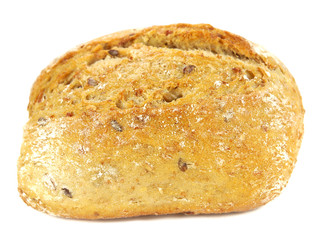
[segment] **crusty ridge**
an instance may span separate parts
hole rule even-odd
[[[228,32],[214,28],[206,24],[193,25],[187,24],[175,24],[177,25],[159,26],[152,27],[141,30],[129,30],[109,35],[102,37],[80,46],[74,50],[67,53],[43,70],[34,85],[31,94],[28,109],[31,117],[34,108],[46,99],[50,85],[55,87],[62,82],[67,83],[84,69],[79,69],[79,65],[86,63],[90,65],[110,55],[108,51],[114,48],[125,49],[140,44],[152,47],[187,51],[198,50],[224,56],[229,56],[242,61],[247,61],[253,64],[263,63],[268,69],[273,70],[278,67],[283,72],[288,72],[282,64],[277,64],[278,61],[266,54],[261,53],[261,51],[252,44],[243,38]]]
[[[223,54],[233,56],[237,58],[254,60],[255,62],[266,64],[269,68],[274,68],[276,64],[274,60],[266,55],[262,55],[253,48],[251,43],[242,37],[213,27],[208,24],[199,24],[195,25],[187,24],[172,24],[174,25],[156,26],[151,27],[138,31],[132,30],[132,32],[125,31],[118,34],[104,36],[93,41],[92,44],[100,43],[106,41],[106,47],[111,48],[116,46],[121,47],[128,47],[135,43],[141,43],[149,46],[169,48],[175,48],[185,50],[204,50],[219,54]],[[109,42],[110,37],[114,37],[112,42]]]

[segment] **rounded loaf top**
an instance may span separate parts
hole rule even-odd
[[[43,70],[33,86],[28,107],[29,119],[24,131],[24,139],[18,164],[19,193],[24,201],[35,208],[55,215],[78,218],[109,218],[156,214],[165,214],[185,212],[200,213],[218,213],[249,210],[265,204],[278,195],[287,183],[295,164],[303,133],[303,108],[301,98],[293,77],[280,61],[261,47],[241,37],[205,24],[176,24],[165,26],[155,26],[140,30],[129,30],[104,36],[84,44],[68,52]]]
[[[212,27],[206,24],[193,25],[187,24],[179,24],[166,26],[156,26],[141,30],[129,30],[105,36],[82,45],[67,53],[45,69],[41,74],[34,85],[30,98],[29,110],[31,116],[34,109],[51,111],[68,106],[81,110],[85,106],[92,105],[98,108],[111,108],[116,107],[120,109],[147,106],[159,106],[168,102],[172,105],[187,101],[200,99],[199,93],[205,91],[215,98],[231,94],[248,94],[253,91],[259,90],[269,83],[268,78],[272,79],[272,73],[293,79],[283,64],[278,60],[259,46],[250,42],[239,36]],[[181,98],[183,95],[184,99],[172,102],[173,99]],[[245,67],[249,68],[245,71],[240,70]]]

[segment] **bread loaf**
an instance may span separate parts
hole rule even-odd
[[[61,217],[91,219],[121,218],[134,216],[183,213],[200,214],[237,212],[257,208],[278,196],[287,183],[295,164],[303,133],[303,119],[304,111],[300,95],[294,79],[285,66],[275,57],[259,46],[241,37],[205,24],[194,25],[186,24],[156,26],[140,30],[130,30],[112,34],[93,40],[70,51],[43,70],[33,86],[28,107],[29,120],[24,129],[24,138],[18,163],[18,188],[21,198],[29,205],[38,210]]]

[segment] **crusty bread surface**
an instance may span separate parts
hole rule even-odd
[[[93,40],[70,51],[43,70],[33,86],[28,107],[29,119],[24,130],[24,138],[18,163],[18,189],[23,200],[34,208],[56,216],[86,219],[102,219],[149,215],[184,213],[198,214],[246,211],[263,205],[278,196],[287,183],[295,164],[303,133],[303,119],[304,111],[300,95],[294,79],[285,66],[275,57],[259,46],[241,37],[205,24],[177,24],[165,26],[156,26],[140,30],[130,30],[112,34]]]

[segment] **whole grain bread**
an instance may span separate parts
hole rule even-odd
[[[42,71],[33,86],[28,107],[29,120],[24,129],[24,139],[18,164],[18,188],[21,198],[29,205],[38,210],[62,217],[91,219],[128,217],[133,216],[184,213],[200,214],[244,211],[261,206],[278,196],[287,183],[295,164],[303,133],[303,108],[301,98],[293,77],[279,60],[259,46],[241,37],[205,24],[194,25],[186,24],[156,26],[140,30],[129,30],[105,36],[82,45],[60,57]]]

